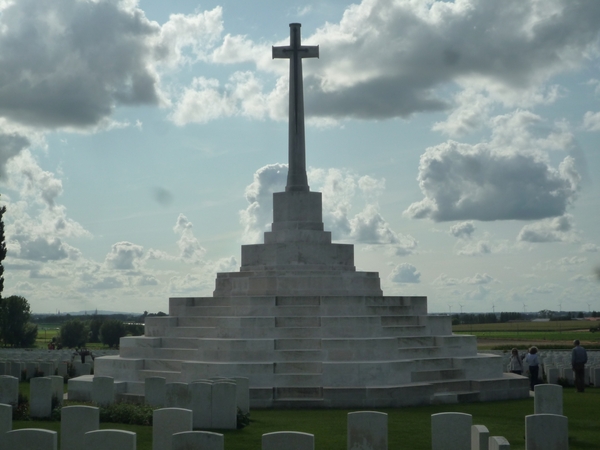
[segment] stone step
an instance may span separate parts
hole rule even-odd
[[[459,391],[457,392],[441,392],[433,394],[430,400],[431,404],[435,405],[444,404],[470,403],[479,401],[479,391]]]
[[[300,362],[298,361],[307,362],[322,361],[324,358],[325,352],[318,350],[278,350],[274,352],[275,362]]]
[[[437,347],[433,346],[431,347],[402,347],[397,349],[398,358],[405,359],[435,358],[441,355],[445,350],[441,347]]]
[[[415,371],[411,373],[411,381],[414,382],[438,381],[449,380],[453,380],[461,378],[464,378],[464,371],[460,369],[444,369],[440,370]]]
[[[274,400],[295,399],[293,400],[322,399],[323,397],[323,391],[322,387],[318,387],[310,386],[303,387],[297,386],[299,387],[274,387],[273,392],[273,396]]]
[[[181,327],[226,327],[224,328],[238,327],[242,328],[247,327],[273,327],[275,323],[275,318],[272,316],[252,316],[248,317],[236,316],[189,316],[184,317],[179,317],[178,324]]]
[[[397,315],[393,316],[380,316],[381,321],[381,325],[385,327],[388,326],[400,326],[415,325],[419,325],[419,316],[407,316]]]
[[[172,371],[181,372],[183,360],[177,360],[155,359],[146,359],[144,362],[144,370]]]
[[[277,296],[276,299],[276,306],[320,306],[321,302],[321,298],[318,296]]]
[[[138,372],[140,379],[144,380],[150,377],[160,377],[165,378],[167,383],[176,382],[181,381],[181,373],[177,371],[152,370],[151,370],[141,370]]]
[[[275,374],[273,381],[275,387],[284,387],[297,386],[310,387],[321,388],[323,384],[322,374],[307,374],[303,373],[295,374],[291,373],[289,374]]]
[[[275,350],[299,350],[318,349],[322,349],[322,344],[321,339],[316,338],[312,339],[295,339],[291,338],[289,339],[282,338],[278,339],[275,339]]]
[[[321,317],[317,316],[313,316],[297,317],[289,316],[291,317],[275,317],[275,327],[281,328],[285,327],[290,328],[296,328],[300,327],[305,328],[312,328],[321,326]]]
[[[317,362],[307,361],[305,362],[278,362],[274,363],[273,369],[275,374],[322,374],[322,362]]]
[[[407,336],[405,337],[397,337],[397,343],[399,348],[411,348],[434,347],[435,345],[435,336]]]
[[[198,349],[165,348],[157,348],[153,350],[153,358],[165,360],[197,360],[199,353]]]
[[[288,398],[284,399],[273,399],[272,404],[273,409],[290,409],[294,410],[303,409],[321,409],[325,407],[325,403],[322,398],[306,399],[293,399]]]
[[[163,337],[161,343],[164,348],[192,349],[197,349],[200,341],[198,338],[187,338],[167,337]]]

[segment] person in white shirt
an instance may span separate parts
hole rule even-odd
[[[538,351],[537,347],[533,346],[529,349],[529,353],[526,354],[524,358],[525,362],[529,365],[530,385],[530,390],[534,392],[534,387],[538,380],[539,370],[539,362]]]

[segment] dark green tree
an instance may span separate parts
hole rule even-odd
[[[32,346],[35,342],[37,335],[37,326],[29,323],[31,315],[30,305],[24,297],[18,296],[12,296],[2,299],[0,306],[0,328],[2,340],[5,346],[22,347]]]
[[[123,322],[118,320],[112,319],[108,319],[110,320],[105,320],[100,328],[100,341],[111,348],[119,345],[120,338],[127,335],[126,328]]]
[[[105,319],[105,317],[94,314],[91,319],[89,324],[90,330],[90,335],[89,342],[96,343],[100,342],[100,329]]]
[[[85,345],[88,339],[88,330],[84,322],[83,322],[78,319],[74,319],[66,322],[60,327],[60,344],[63,346],[68,348],[81,347]]]

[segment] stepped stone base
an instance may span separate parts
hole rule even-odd
[[[122,338],[120,355],[96,358],[95,375],[110,376],[125,383],[131,393],[143,392],[140,386],[147,377],[160,376],[171,382],[187,382],[216,377],[248,377],[250,385],[251,408],[327,408],[390,407],[471,401],[481,401],[529,397],[527,378],[504,373],[500,356],[477,353],[475,336],[452,335],[450,317],[427,315],[426,297],[341,296],[262,296],[181,298],[170,299],[170,316],[147,318],[145,336]]]

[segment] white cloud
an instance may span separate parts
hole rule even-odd
[[[466,222],[461,222],[454,225],[449,230],[450,234],[458,238],[471,238],[472,233],[475,231],[475,227],[472,221]]]
[[[396,265],[388,277],[390,281],[401,284],[406,283],[419,283],[421,274],[417,271],[416,267],[411,264],[405,263],[400,263],[402,264]]]
[[[174,233],[181,235],[177,243],[180,250],[180,254],[179,256],[182,261],[189,263],[199,263],[203,261],[203,258],[206,251],[200,244],[196,237],[193,235],[192,224],[185,215],[181,214],[178,217],[176,224],[173,228]]]
[[[539,122],[539,117],[523,111],[518,111],[494,119],[492,141],[473,145],[449,141],[427,149],[420,159],[418,180],[424,199],[409,206],[404,213],[413,218],[428,218],[438,221],[465,220],[525,220],[540,219],[563,215],[576,196],[581,179],[575,167],[575,160],[570,156],[565,157],[557,169],[548,164],[546,152],[556,146],[556,140],[546,136],[538,137],[531,130],[531,126]],[[564,145],[570,145],[566,138]]]
[[[587,111],[584,115],[583,122],[583,129],[590,131],[600,131],[600,112],[595,113],[591,111]]]
[[[470,256],[479,256],[492,253],[492,248],[489,242],[485,241],[477,241],[479,242],[469,244],[459,251],[458,252],[459,255]]]
[[[581,251],[584,252],[596,252],[600,251],[600,247],[598,245],[591,243],[586,243],[581,246]]]
[[[496,281],[495,279],[486,273],[481,274],[477,273],[471,277],[467,277],[460,279],[450,277],[446,274],[442,273],[430,284],[435,285],[442,286],[465,285],[477,285],[488,284]]]
[[[569,213],[562,216],[543,220],[532,224],[524,225],[516,240],[535,243],[552,242],[573,242],[578,238],[573,231],[573,218]]]
[[[111,248],[111,252],[105,257],[105,264],[107,268],[119,270],[138,270],[142,261],[142,257],[144,253],[143,247],[129,242],[124,241],[113,244]]]

